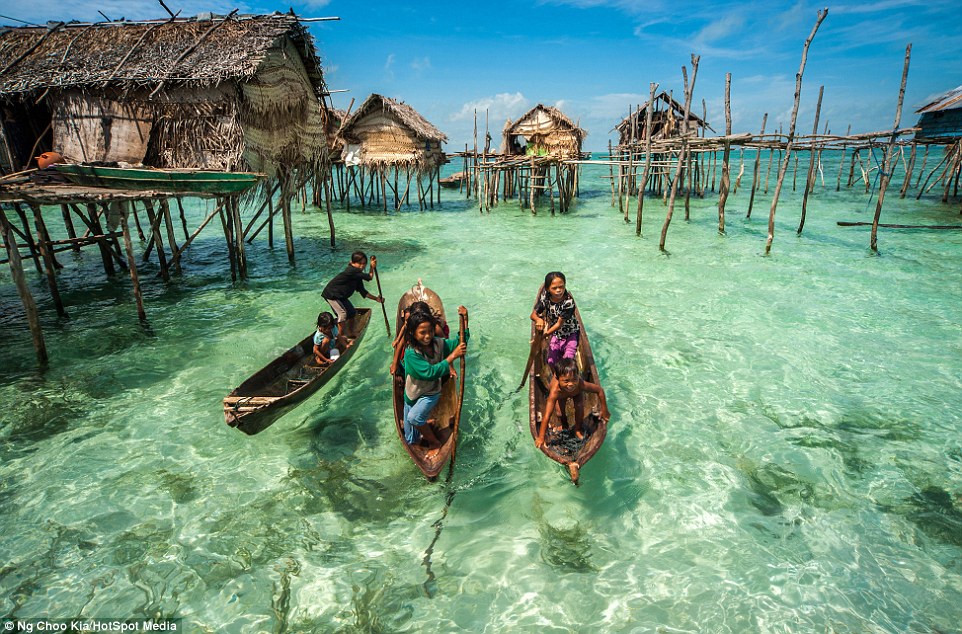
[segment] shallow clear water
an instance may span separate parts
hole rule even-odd
[[[250,280],[231,285],[222,236],[209,229],[188,253],[184,276],[165,288],[151,263],[143,267],[150,333],[139,328],[128,280],[105,281],[96,252],[62,256],[61,288],[71,319],[58,321],[37,274],[29,275],[42,311],[52,366],[38,372],[15,290],[4,266],[0,282],[0,615],[20,617],[181,617],[188,631],[249,632],[588,632],[955,632],[962,615],[962,231],[880,231],[880,256],[869,254],[867,228],[838,228],[836,220],[870,220],[875,205],[860,191],[834,192],[834,163],[826,160],[826,186],[812,195],[805,232],[795,237],[801,196],[786,182],[771,256],[763,256],[771,194],[759,193],[751,221],[745,221],[748,174],[728,206],[727,235],[717,235],[717,194],[675,208],[665,256],[657,247],[665,205],[648,199],[643,238],[612,208],[606,168],[586,167],[580,200],[567,216],[532,215],[509,202],[482,216],[475,203],[446,192],[442,209],[427,211],[336,210],[338,248],[329,249],[325,214],[295,211],[297,266],[289,267],[281,239],[272,252],[262,235],[248,251]],[[462,302],[471,312],[472,340],[461,442],[452,481],[427,484],[400,446],[391,419],[388,339],[378,315],[354,359],[331,385],[258,436],[248,437],[225,426],[219,402],[230,389],[311,329],[323,285],[358,248],[377,255],[388,306],[420,277],[452,307]],[[527,426],[527,394],[515,392],[527,354],[530,305],[545,271],[564,270],[587,326],[613,415],[607,442],[583,471],[580,488],[533,447]],[[959,223],[958,203],[942,205],[936,195],[898,200],[899,180],[886,199],[883,223],[933,224]]]

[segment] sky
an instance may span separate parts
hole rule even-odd
[[[916,110],[935,96],[962,84],[962,27],[958,0],[846,0],[828,5],[804,1],[710,0],[495,0],[481,2],[382,0],[304,0],[280,3],[263,0],[164,0],[184,17],[204,12],[268,13],[293,9],[301,17],[340,17],[338,21],[312,23],[310,27],[331,91],[334,106],[346,110],[353,98],[356,109],[372,91],[408,103],[449,137],[448,152],[473,144],[476,111],[481,145],[487,125],[497,148],[506,118],[515,119],[539,103],[557,107],[588,131],[584,149],[597,151],[607,147],[612,128],[636,106],[647,101],[651,81],[683,103],[683,65],[692,77],[691,54],[700,56],[692,110],[701,117],[704,99],[708,122],[719,135],[725,132],[724,97],[726,73],[732,73],[731,104],[733,133],[759,131],[763,115],[768,112],[767,130],[788,130],[803,47],[822,8],[830,10],[811,44],[804,73],[796,134],[811,134],[820,85],[825,87],[819,129],[838,134],[892,130],[907,44],[913,45],[901,128],[917,123]],[[157,0],[74,0],[65,4],[0,0],[0,24],[43,23],[49,20],[100,20],[99,10],[111,18],[146,19],[167,16]]]

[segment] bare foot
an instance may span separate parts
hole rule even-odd
[[[440,451],[440,447],[436,447],[428,450],[425,454],[425,459],[433,459],[438,456]]]
[[[577,439],[581,440],[584,438],[584,434],[579,430],[580,431],[575,431],[575,435]]]

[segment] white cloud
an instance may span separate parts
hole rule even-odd
[[[431,68],[431,62],[429,56],[423,56],[425,57],[416,58],[412,61],[410,65],[413,70],[420,72]]]
[[[491,121],[498,121],[516,117],[529,108],[529,101],[521,92],[514,93],[500,93],[463,104],[460,110],[449,118],[451,121],[472,120],[476,110],[482,117],[486,110]]]
[[[395,53],[390,53],[387,57],[384,67],[385,75],[390,79],[394,79],[393,67],[396,57]]]

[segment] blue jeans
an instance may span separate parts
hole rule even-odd
[[[426,395],[419,398],[414,405],[409,405],[406,401],[404,408],[404,427],[405,439],[407,443],[412,445],[418,442],[421,438],[421,434],[418,428],[426,424],[432,411],[439,401],[441,393],[431,395]]]

